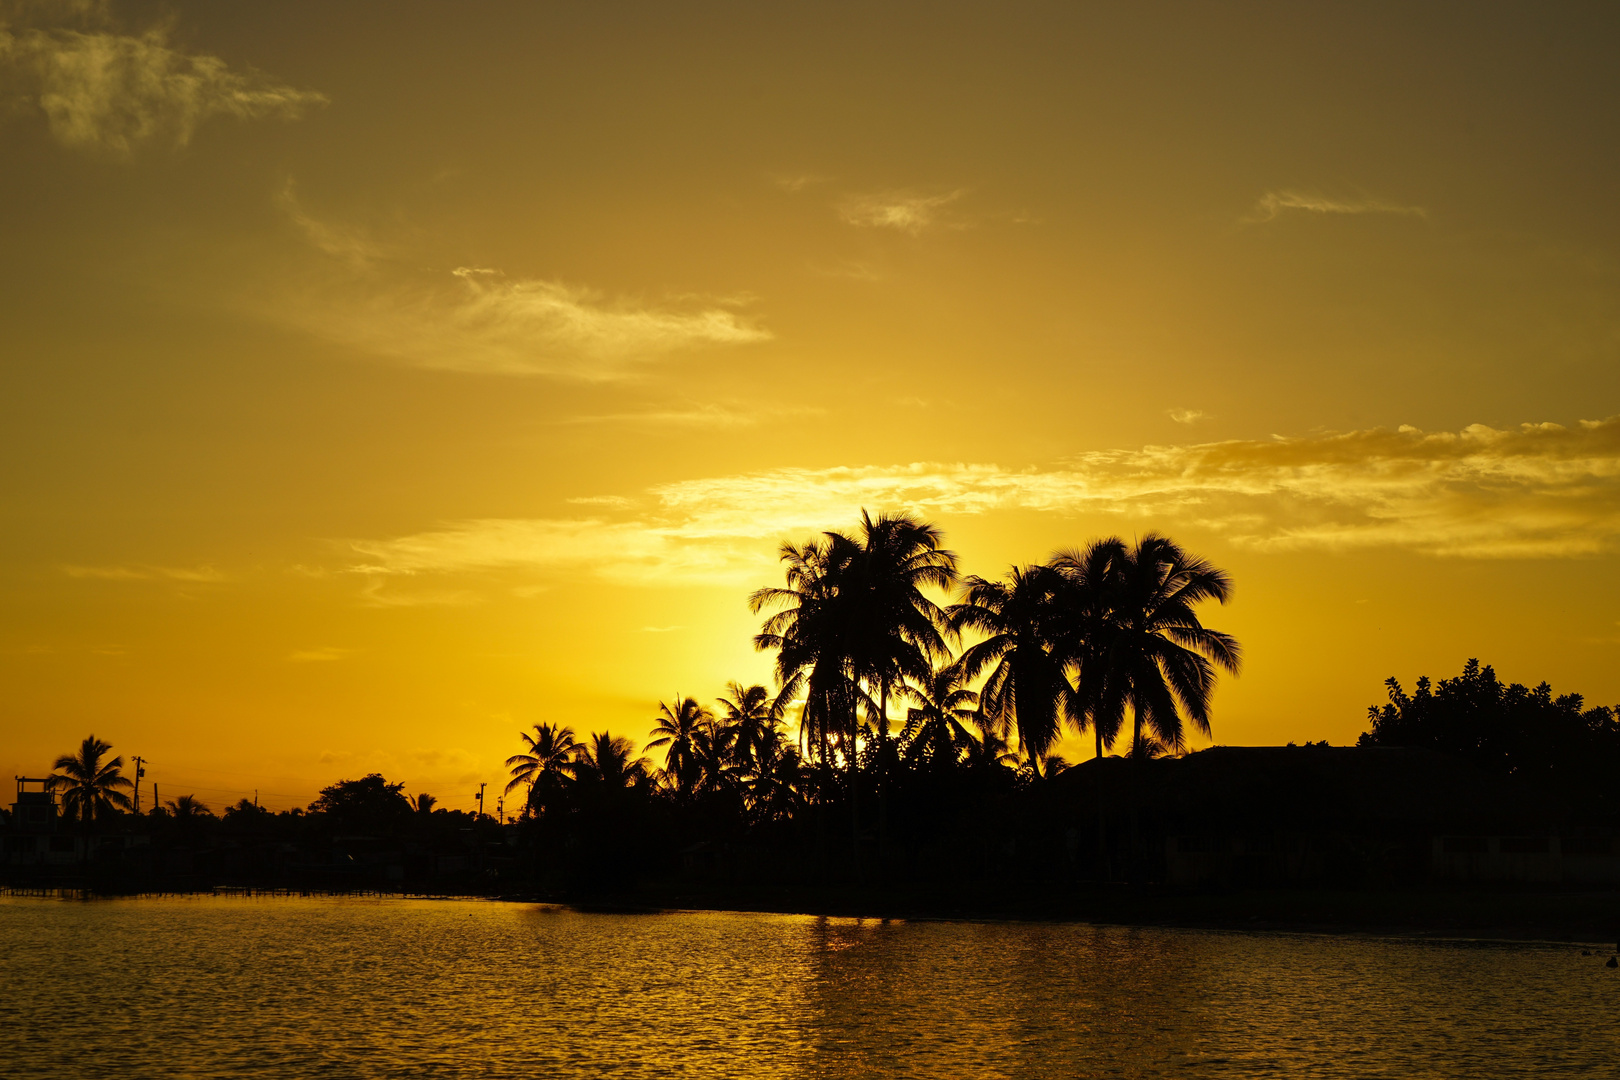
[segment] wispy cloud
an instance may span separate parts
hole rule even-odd
[[[388,254],[388,249],[368,236],[361,230],[350,225],[317,219],[308,213],[297,197],[295,179],[289,178],[275,197],[275,201],[313,246],[326,254],[344,261],[357,268],[364,268]]]
[[[743,345],[771,340],[770,332],[724,303],[687,297],[664,304],[607,296],[586,287],[553,280],[511,277],[490,268],[458,267],[436,283],[391,288],[367,282],[334,291],[339,296],[297,308],[294,317],[314,332],[367,351],[429,369],[509,375],[545,375],[597,381],[624,378],[639,364],[693,348]]]
[[[896,191],[880,193],[850,195],[839,204],[838,209],[843,220],[853,226],[894,229],[915,236],[936,225],[951,224],[942,216],[942,211],[962,197],[966,190],[959,190],[928,195]]]
[[[1167,410],[1167,415],[1178,424],[1191,425],[1208,418],[1208,414],[1200,410],[1178,408]]]
[[[219,115],[241,119],[296,118],[329,100],[322,93],[287,86],[253,70],[233,70],[217,56],[184,53],[170,47],[163,27],[134,36],[99,27],[84,30],[58,26],[10,28],[0,24],[0,65],[21,82],[25,97],[43,112],[55,139],[67,146],[128,157],[139,145],[159,139],[184,147],[204,120]],[[75,15],[93,17],[100,7],[64,4],[53,11],[85,26]]]
[[[618,508],[628,508],[634,504],[634,500],[623,496],[611,495],[601,495],[570,498],[565,501],[572,505],[591,505]]]
[[[821,175],[809,173],[775,173],[770,175],[770,179],[777,187],[786,192],[795,194],[807,188],[829,182],[829,178]]]
[[[641,586],[703,583],[737,585],[770,577],[776,540],[849,525],[861,508],[910,511],[936,517],[1023,511],[1090,516],[1128,528],[1196,526],[1237,546],[1263,551],[1396,548],[1437,556],[1554,558],[1597,555],[1620,549],[1620,422],[1620,417],[1568,428],[1546,423],[1502,431],[1476,424],[1459,432],[1426,433],[1412,428],[1092,452],[1054,468],[1009,469],[990,464],[936,463],[820,469],[789,469],[678,482],[649,489],[648,510],[630,519],[479,519],[392,540],[353,542],[351,549],[366,560],[351,566],[381,582],[419,576],[506,572],[587,574],[607,581]]]
[[[1429,212],[1423,207],[1399,205],[1372,198],[1342,199],[1284,189],[1267,192],[1260,197],[1252,211],[1241,220],[1245,223],[1253,224],[1271,221],[1289,211],[1299,211],[1308,213],[1345,215],[1372,214],[1402,215],[1426,218]]]
[[[825,409],[810,407],[764,407],[722,403],[696,403],[670,408],[636,410],[612,413],[572,416],[560,422],[567,424],[621,423],[667,425],[696,428],[723,429],[755,427],[765,422],[782,420],[787,418],[824,415]]]
[[[193,583],[219,583],[228,580],[228,576],[210,565],[194,567],[169,567],[137,564],[100,566],[65,565],[60,568],[69,577],[83,579],[117,581],[166,580]]]

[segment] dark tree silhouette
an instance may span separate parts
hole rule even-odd
[[[834,546],[831,536],[801,545],[784,542],[779,559],[786,564],[786,587],[762,588],[749,596],[749,609],[757,614],[769,608],[780,608],[768,618],[754,641],[757,650],[777,650],[776,675],[780,689],[774,703],[779,709],[802,695],[804,699],[799,726],[801,742],[823,767],[831,764],[832,738],[853,722],[855,699],[846,628],[841,624],[838,601],[843,566],[838,560],[847,553],[849,544]]]
[[[1581,694],[1554,695],[1546,681],[1532,688],[1500,681],[1493,667],[1470,658],[1459,675],[1433,685],[1427,676],[1418,678],[1414,693],[1408,696],[1396,678],[1387,679],[1388,703],[1368,708],[1369,730],[1358,739],[1359,746],[1419,747],[1462,756],[1490,770],[1558,790],[1593,809],[1612,805],[1612,770],[1620,761],[1620,707],[1585,707]]]
[[[652,781],[651,764],[646,758],[636,756],[634,745],[630,740],[604,733],[593,733],[576,760],[573,771],[579,784],[605,791],[619,791],[644,787]]]
[[[720,766],[715,760],[717,752],[714,713],[690,697],[683,698],[677,695],[674,708],[662,701],[646,749],[664,748],[665,764],[659,775],[668,788],[680,796],[688,796],[700,787]]]
[[[1132,745],[1140,744],[1146,730],[1175,753],[1186,748],[1185,717],[1204,737],[1211,737],[1210,708],[1218,668],[1236,674],[1241,668],[1241,649],[1235,638],[1203,626],[1194,608],[1208,599],[1225,604],[1232,592],[1231,576],[1203,560],[1189,555],[1169,539],[1151,532],[1122,554],[1117,563],[1100,708],[1110,722],[1129,708],[1133,722]]]
[[[91,735],[84,738],[78,753],[59,756],[53,766],[55,773],[49,780],[49,788],[62,794],[64,816],[77,820],[86,828],[120,810],[133,810],[133,803],[125,791],[133,787],[131,782],[120,774],[123,764],[121,756],[103,761],[112,748],[109,744]]]
[[[507,794],[519,786],[526,786],[525,814],[547,812],[558,805],[580,748],[572,728],[550,724],[536,724],[533,735],[519,732],[528,750],[508,758],[505,763],[512,776],[505,788]]]
[[[1150,735],[1171,752],[1181,753],[1186,747],[1185,720],[1206,737],[1211,736],[1210,707],[1219,667],[1235,674],[1241,667],[1241,649],[1235,638],[1203,626],[1194,608],[1208,599],[1224,604],[1233,591],[1230,576],[1204,560],[1191,556],[1166,537],[1150,532],[1114,558],[1102,688],[1093,709],[1094,723],[1116,726],[1128,708],[1132,718],[1131,747],[1144,749],[1132,754],[1131,787],[1132,852],[1136,863],[1141,860],[1139,821],[1141,764],[1147,760],[1145,737]]]
[[[1060,721],[1071,709],[1072,690],[1064,673],[1064,658],[1056,652],[1056,596],[1062,580],[1048,566],[1013,567],[1004,583],[971,576],[967,581],[964,601],[951,607],[950,616],[957,628],[984,634],[984,639],[966,650],[959,661],[967,679],[975,678],[989,670],[979,694],[980,709],[999,736],[1013,731],[1037,778],[1040,764],[1058,736]]]
[[[948,771],[957,766],[961,758],[970,752],[975,740],[968,726],[983,723],[978,708],[979,694],[966,688],[966,673],[961,665],[953,663],[934,671],[925,684],[912,687],[910,695],[918,704],[908,710],[907,721],[901,735],[905,760],[913,766],[938,771]]]
[[[743,686],[740,682],[732,681],[727,686],[728,697],[720,697],[717,702],[723,710],[718,721],[721,727],[732,731],[732,755],[736,766],[746,774],[752,773],[762,743],[769,737],[779,737],[784,715],[764,685]]]
[[[212,810],[204,803],[196,799],[194,795],[185,794],[167,802],[167,807],[170,813],[176,820],[187,821],[214,817]]]
[[[865,704],[884,762],[892,759],[893,746],[888,745],[888,697],[908,680],[927,681],[934,660],[948,655],[949,620],[923,589],[948,589],[956,580],[956,556],[943,548],[941,531],[908,515],[880,515],[876,520],[864,511],[858,536],[828,531],[823,540],[800,546],[784,544],[781,557],[788,565],[786,589],[760,589],[750,599],[751,611],[778,608],[755,638],[756,648],[778,650],[777,671],[783,702],[804,691],[801,729],[813,733],[822,765],[829,765],[829,735],[838,735],[847,773],[855,865],[859,873],[860,797],[860,705]]]
[[[388,830],[411,812],[411,806],[403,792],[404,783],[390,783],[379,774],[373,773],[356,780],[344,780],[321,790],[318,797],[309,807],[309,812],[328,815],[343,828]]]

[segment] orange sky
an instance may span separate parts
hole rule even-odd
[[[1207,621],[1242,638],[1249,663],[1217,696],[1218,742],[1352,741],[1385,676],[1450,675],[1476,655],[1510,678],[1620,701],[1620,419],[1620,130],[1620,18],[1611,5],[1157,5],[10,4],[0,14],[0,767],[36,776],[89,730],[152,761],[151,779],[219,806],[255,789],[275,808],[307,802],[321,784],[376,769],[461,807],[536,721],[642,735],[659,699],[767,677],[743,597],[778,578],[775,544],[879,510],[912,510],[940,522],[968,572],[988,575],[1104,533],[1162,530],[1234,572],[1237,598]]]

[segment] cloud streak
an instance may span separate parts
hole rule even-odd
[[[850,195],[838,207],[839,215],[846,223],[860,227],[893,229],[915,236],[938,224],[949,224],[942,218],[942,211],[964,195],[965,191],[960,189],[946,193],[926,195],[905,192]]]
[[[743,314],[719,302],[688,299],[661,305],[608,297],[593,289],[554,280],[508,277],[495,269],[459,266],[440,284],[392,289],[364,282],[361,297],[350,304],[309,304],[295,316],[312,332],[364,350],[428,369],[517,376],[552,376],[605,382],[626,377],[640,364],[696,348],[746,345],[771,340],[771,333]]]
[[[247,120],[275,118],[294,119],[329,100],[322,93],[286,86],[252,70],[236,71],[216,56],[186,54],[171,48],[161,27],[135,36],[100,30],[90,32],[60,28],[24,28],[14,31],[0,24],[0,66],[22,85],[24,96],[44,113],[53,136],[64,145],[128,158],[140,144],[165,140],[178,147],[187,145],[201,122],[218,115]]]
[[[328,255],[348,263],[357,269],[364,269],[389,253],[387,248],[371,239],[359,229],[318,219],[309,214],[298,199],[295,180],[290,177],[275,197],[275,202],[315,248]]]
[[[1429,212],[1423,207],[1399,205],[1374,199],[1345,200],[1291,190],[1283,189],[1268,192],[1262,195],[1251,212],[1242,219],[1244,223],[1254,224],[1272,221],[1290,211],[1298,211],[1307,213],[1344,215],[1381,214],[1427,218]]]
[[[1260,551],[1399,549],[1445,558],[1556,558],[1600,555],[1620,549],[1620,423],[1619,417],[1568,428],[1546,423],[1502,431],[1476,424],[1458,432],[1426,433],[1409,427],[1262,440],[1240,440],[1087,453],[1053,469],[1008,469],[989,464],[937,463],[821,469],[788,469],[677,482],[649,489],[647,509],[631,518],[474,520],[391,540],[353,542],[350,549],[365,559],[349,567],[380,582],[391,578],[514,571],[582,575],[624,585],[747,584],[771,575],[776,541],[849,525],[861,509],[904,510],[939,518],[1021,510],[1089,518],[1101,528],[1194,527],[1242,548]]]
[[[122,565],[100,566],[65,565],[60,568],[69,577],[80,579],[116,581],[168,580],[190,583],[220,583],[228,580],[228,576],[211,566],[205,565],[191,568],[142,565]]]

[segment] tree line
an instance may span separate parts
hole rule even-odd
[[[1435,683],[1427,676],[1419,677],[1410,695],[1394,676],[1386,680],[1388,702],[1368,708],[1368,730],[1359,737],[1358,746],[1421,748],[1463,757],[1484,769],[1554,793],[1571,802],[1580,811],[1609,818],[1620,815],[1620,800],[1614,793],[1614,779],[1620,768],[1620,706],[1588,706],[1580,693],[1555,694],[1545,680],[1534,687],[1501,681],[1492,666],[1470,658],[1459,675]]]
[[[1230,575],[1154,532],[1131,544],[1113,536],[1054,554],[1046,563],[1013,567],[1000,580],[962,575],[937,526],[906,514],[862,515],[857,527],[780,547],[786,583],[751,593],[749,610],[766,617],[753,645],[775,655],[775,688],[732,682],[713,708],[685,695],[661,704],[644,744],[602,730],[584,737],[565,724],[537,724],[507,766],[525,818],[553,823],[579,813],[582,799],[601,807],[608,792],[669,803],[683,819],[706,818],[711,835],[832,814],[848,818],[857,858],[868,820],[862,803],[876,803],[880,846],[897,790],[959,781],[961,790],[1040,784],[1068,767],[1052,750],[1065,729],[1093,738],[1099,759],[1123,739],[1132,760],[1185,751],[1190,731],[1211,736],[1211,702],[1219,672],[1238,672],[1242,653],[1235,638],[1203,625],[1197,610],[1204,601],[1226,602],[1233,592]]]

